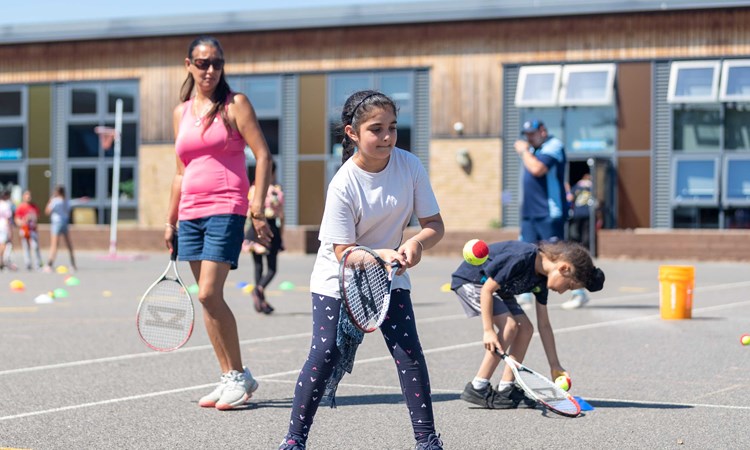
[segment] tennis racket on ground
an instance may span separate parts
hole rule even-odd
[[[496,350],[497,352],[511,369],[515,377],[516,381],[529,397],[536,400],[548,409],[560,415],[568,417],[577,417],[582,413],[579,404],[570,394],[542,375],[531,369],[516,361],[510,356]]]
[[[339,282],[340,286],[340,292],[348,314],[355,326],[365,333],[371,332],[380,327],[385,319],[390,303],[392,277],[394,272],[400,265],[396,260],[389,265],[371,249],[361,246],[355,246],[347,250],[341,257]]]
[[[172,243],[173,245],[169,263],[166,269],[162,274],[148,289],[143,296],[138,307],[136,320],[139,336],[147,346],[154,350],[164,352],[178,349],[186,343],[192,334],[194,323],[194,309],[192,300],[188,291],[179,275],[176,264],[177,252],[177,236],[175,232]]]

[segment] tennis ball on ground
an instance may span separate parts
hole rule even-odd
[[[570,378],[566,376],[560,376],[556,378],[555,383],[557,386],[566,391],[568,391],[570,388],[572,384]]]
[[[741,344],[745,346],[750,345],[750,334],[743,334],[740,339],[741,343]]]
[[[481,265],[487,260],[489,253],[489,249],[487,245],[484,241],[477,239],[472,239],[466,243],[463,249],[463,256],[466,262],[473,265]]]

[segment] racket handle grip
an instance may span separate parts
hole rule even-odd
[[[175,231],[172,236],[172,250],[170,254],[170,258],[172,261],[176,261],[178,253],[178,233]]]

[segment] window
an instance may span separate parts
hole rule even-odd
[[[26,152],[26,140],[25,136],[26,132],[26,89],[18,86],[0,86],[0,161],[20,161],[24,159]]]
[[[723,62],[721,80],[720,100],[728,102],[733,101],[750,101],[750,60],[727,60]]]
[[[617,130],[616,126],[617,122],[615,107],[588,107],[566,108],[565,113],[565,148],[568,153],[590,153],[615,152],[615,147]]]
[[[566,65],[563,69],[559,104],[565,106],[590,106],[609,105],[614,102],[614,92],[615,64],[583,64],[581,65]]]
[[[329,128],[329,154],[340,163],[343,136],[341,132],[341,111],[345,102],[351,94],[360,90],[371,89],[379,90],[393,99],[398,108],[398,128],[397,146],[405,150],[412,150],[412,131],[414,119],[414,80],[412,71],[400,72],[383,72],[344,74],[333,74],[329,76],[328,83],[329,87],[328,104]]]
[[[721,109],[710,105],[702,106],[685,105],[675,109],[673,113],[673,150],[681,152],[719,152],[721,148]]]
[[[18,90],[12,90],[10,91],[0,91],[0,117],[19,117],[23,114],[22,92]]]
[[[122,127],[120,145],[121,152],[119,189],[120,195],[118,220],[137,220],[137,178],[139,127],[139,104],[138,83],[134,81],[104,81],[94,82],[71,83],[65,87],[68,93],[67,140],[66,162],[70,195],[72,199],[86,198],[86,206],[95,208],[98,224],[109,222],[113,173],[113,148],[105,149],[101,147],[100,141],[93,129],[98,126],[115,127],[115,105],[118,98],[123,100]]]
[[[557,105],[558,95],[560,84],[561,68],[558,64],[553,66],[525,66],[520,68],[518,83],[516,91],[515,105],[518,107],[548,107]]]
[[[724,158],[724,172],[722,191],[722,204],[732,206],[750,206],[750,156],[732,156]]]
[[[673,173],[672,198],[674,204],[697,206],[703,205],[712,206],[716,205],[718,201],[718,195],[719,159],[703,157],[678,157],[673,160]]]
[[[538,119],[542,121],[550,134],[560,139],[564,142],[566,152],[569,156],[574,155],[610,153],[616,151],[616,110],[614,106],[600,107],[530,108],[522,110],[522,122],[527,120]]]
[[[697,103],[716,102],[718,99],[719,71],[720,61],[684,61],[672,63],[671,68],[667,99],[669,103]]]
[[[551,65],[541,66],[525,66],[520,68],[515,103],[522,108],[521,114],[524,120],[536,118],[544,122],[549,133],[562,140],[568,153],[591,154],[616,151],[617,115],[614,91],[616,64],[600,64]]]
[[[737,150],[746,151],[750,150],[750,105],[746,104],[726,104],[725,109],[724,134],[724,146],[726,150]]]
[[[270,76],[233,76],[228,78],[229,86],[235,91],[244,93],[253,105],[261,129],[271,153],[274,157],[277,167],[277,179],[281,180],[283,169],[278,158],[280,147],[280,125],[282,113],[282,89],[280,76],[274,75]],[[247,171],[250,182],[254,183],[255,173],[255,159],[251,149],[247,146],[245,150]]]

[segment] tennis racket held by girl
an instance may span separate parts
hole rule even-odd
[[[566,391],[561,388],[544,376],[520,363],[514,360],[511,356],[497,350],[496,351],[511,369],[515,377],[517,383],[529,397],[534,399],[548,409],[560,415],[567,417],[578,417],[581,413],[581,409],[577,401]]]
[[[165,270],[159,277],[147,290],[140,301],[137,311],[136,322],[138,334],[144,343],[153,350],[165,352],[175,350],[183,346],[189,339],[192,333],[194,325],[194,309],[191,297],[177,270],[176,261],[178,251],[177,244],[177,233],[173,235],[170,260]]]
[[[387,314],[390,303],[391,288],[393,273],[401,266],[397,261],[387,263],[371,249],[363,246],[355,246],[346,250],[342,256],[340,263],[339,284],[340,292],[348,314],[353,324],[362,331],[366,333],[372,332],[381,326]]]

